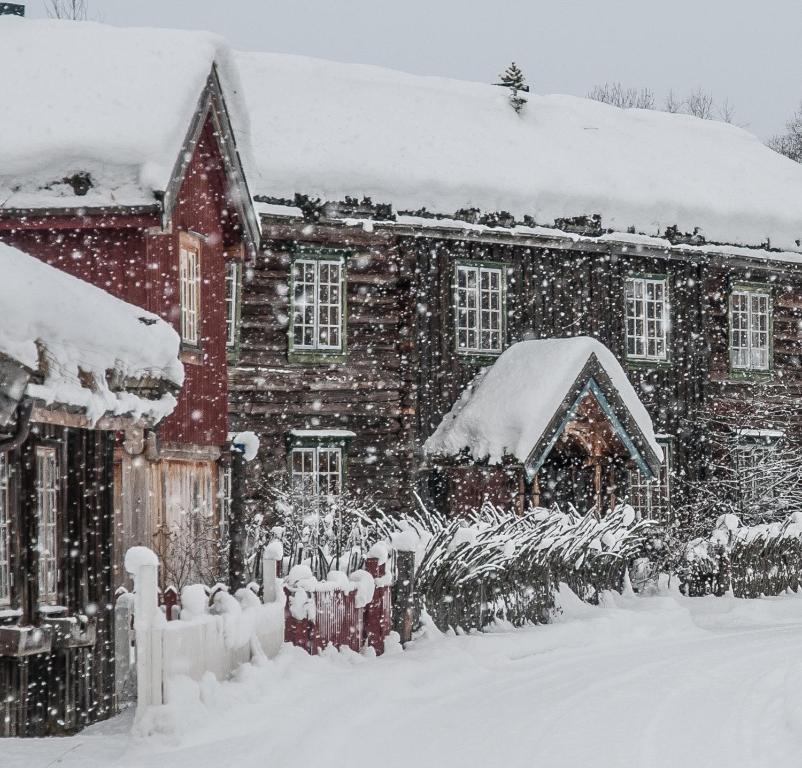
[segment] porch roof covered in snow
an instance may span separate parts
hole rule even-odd
[[[656,475],[662,460],[662,451],[656,440],[651,419],[616,358],[602,343],[589,337],[524,341],[512,345],[489,367],[480,372],[464,392],[423,447],[430,456],[454,457],[464,453],[473,460],[499,464],[506,455],[523,463],[530,477],[537,472],[587,399],[592,398],[632,460],[647,477]]]
[[[390,204],[397,213],[421,211],[448,216],[473,209],[485,214],[508,212],[519,223],[529,220],[540,227],[563,229],[564,220],[600,215],[599,234],[610,231],[630,236],[674,237],[674,233],[702,236],[706,242],[801,252],[802,224],[798,202],[802,197],[802,167],[767,148],[758,138],[731,124],[657,111],[618,108],[584,98],[528,93],[528,103],[519,117],[508,104],[508,89],[486,84],[412,75],[377,67],[332,62],[282,54],[237,53],[237,60],[249,114],[252,147],[258,172],[250,181],[251,191],[266,198],[291,201],[296,193],[330,202],[369,196],[375,204]]]
[[[5,72],[0,88],[0,212],[76,210],[86,212],[126,209],[170,211],[208,110],[218,122],[215,129],[236,196],[233,206],[256,237],[258,229],[249,199],[242,166],[247,164],[247,118],[239,106],[239,85],[225,40],[211,33],[163,29],[123,28],[98,23],[32,19],[0,16],[0,71]],[[239,143],[229,122],[238,124]]]
[[[6,244],[0,243],[0,361],[0,399],[5,399],[7,407],[25,396],[45,405],[66,406],[85,415],[90,425],[103,416],[127,416],[155,422],[172,412],[176,404],[174,394],[184,381],[184,370],[179,358],[179,337],[173,327],[157,316],[114,297],[103,290],[48,265]]]

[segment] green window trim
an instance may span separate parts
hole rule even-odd
[[[670,275],[666,273],[650,273],[633,271],[624,275],[624,304],[623,321],[624,343],[624,356],[627,366],[634,369],[649,369],[670,368],[673,364],[671,349],[672,336],[671,329],[671,312],[672,306],[670,284]],[[645,355],[629,354],[629,347],[627,297],[627,281],[638,280],[664,283],[664,314],[663,318],[664,330],[665,357],[650,357]],[[648,320],[644,314],[644,323]],[[644,337],[648,342],[648,336]]]
[[[293,457],[295,449],[328,449],[335,448],[339,449],[340,471],[339,483],[340,491],[339,495],[342,495],[347,487],[348,469],[348,456],[350,444],[355,436],[353,433],[346,435],[313,434],[317,430],[309,430],[310,434],[294,434],[290,432],[286,434],[287,456],[287,472],[291,488],[293,483]]]
[[[452,330],[454,337],[454,349],[460,360],[468,364],[485,365],[490,364],[501,355],[506,348],[507,334],[507,286],[510,270],[510,265],[504,262],[459,258],[454,260],[454,264],[452,272],[452,292],[451,307],[453,314]],[[500,272],[500,345],[499,350],[475,348],[465,348],[459,346],[458,307],[459,267],[481,270],[496,270]],[[482,331],[479,325],[476,330],[479,340]],[[477,307],[477,314],[481,316],[481,306]]]
[[[774,347],[773,328],[774,306],[774,286],[764,282],[756,282],[731,279],[729,285],[729,292],[727,298],[727,358],[728,380],[735,382],[742,381],[768,381],[774,379]],[[748,368],[733,365],[733,350],[732,345],[733,323],[733,308],[732,301],[734,293],[759,294],[767,297],[767,344],[767,368]]]
[[[331,248],[318,248],[306,246],[296,246],[292,251],[290,265],[290,273],[288,303],[288,362],[304,364],[336,364],[344,362],[347,358],[347,314],[348,310],[347,295],[347,260],[353,254],[350,250]],[[340,322],[339,329],[340,347],[319,347],[295,346],[295,300],[296,266],[300,262],[330,262],[339,264],[340,276],[339,284],[340,292]]]

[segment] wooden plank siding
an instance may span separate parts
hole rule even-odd
[[[619,358],[654,421],[655,431],[673,437],[673,466],[687,478],[699,477],[706,461],[696,416],[725,386],[748,402],[750,384],[729,377],[727,305],[732,280],[771,281],[774,293],[774,369],[778,395],[802,396],[800,313],[802,309],[802,270],[781,263],[756,266],[716,257],[642,253],[634,247],[591,244],[587,250],[538,247],[419,232],[399,235],[377,223],[375,232],[331,222],[287,221],[266,216],[263,220],[266,250],[249,272],[243,307],[243,351],[239,367],[231,372],[231,413],[237,428],[253,428],[262,438],[259,470],[277,478],[288,471],[284,435],[291,428],[347,428],[357,433],[349,461],[348,486],[352,491],[371,493],[379,486],[390,510],[412,503],[410,492],[415,487],[428,496],[427,465],[421,447],[477,372],[494,358],[455,354],[453,285],[456,261],[499,262],[507,266],[505,346],[524,339],[589,335],[598,338]],[[318,366],[290,364],[287,360],[289,253],[298,242],[356,250],[348,265],[348,360],[344,365]],[[667,363],[628,362],[625,353],[625,279],[638,274],[666,275],[671,315]],[[369,445],[377,449],[376,463],[365,463],[363,453]],[[802,439],[802,425],[791,424],[789,435]],[[358,254],[367,251],[372,258],[361,261]]]
[[[113,592],[111,572],[113,531],[113,505],[112,490],[114,433],[65,428],[37,423],[21,448],[7,455],[10,469],[9,508],[12,513],[11,545],[13,584],[11,607],[21,610],[20,623],[39,623],[36,473],[34,457],[37,445],[56,446],[62,465],[58,515],[58,602],[68,617],[80,614],[94,616],[97,623],[96,641],[92,647],[66,649],[24,658],[0,657],[0,689],[5,693],[0,708],[0,735],[40,735],[69,732],[114,713],[114,679]],[[5,622],[18,621],[10,616]]]

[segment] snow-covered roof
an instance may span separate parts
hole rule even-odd
[[[401,210],[427,209],[445,215],[471,207],[487,212],[507,211],[520,220],[527,214],[548,227],[559,218],[601,214],[603,228],[655,236],[676,225],[681,233],[692,233],[697,226],[708,241],[753,246],[770,241],[772,247],[796,251],[802,234],[802,167],[766,148],[758,138],[733,125],[656,111],[624,110],[579,97],[531,94],[521,117],[509,107],[507,89],[485,84],[410,75],[377,67],[337,63],[296,56],[261,53],[237,53],[236,58],[248,108],[252,143],[258,174],[249,180],[252,193],[290,200],[296,192],[330,200],[367,196]]]
[[[214,63],[227,87],[227,105],[236,102],[236,73],[222,39],[209,33],[159,29],[121,28],[95,23],[32,19],[0,16],[0,187],[0,208],[91,207],[152,205],[157,202],[154,193],[165,191]],[[77,195],[67,180],[78,174],[89,174],[92,184],[85,195]],[[240,133],[247,134],[247,127],[240,126]]]
[[[184,371],[179,358],[179,337],[175,330],[158,316],[116,298],[101,289],[50,266],[6,244],[0,243],[0,313],[0,353],[22,365],[34,375],[26,393],[36,400],[84,409],[92,423],[104,415],[144,416],[157,422],[175,408],[176,400],[169,392],[149,398],[136,390],[140,383],[149,389],[175,389],[183,383]]]
[[[489,367],[483,370],[467,388],[423,447],[429,455],[453,456],[465,451],[476,461],[487,460],[492,464],[499,463],[506,453],[524,463],[529,460],[534,449],[545,437],[550,424],[593,356],[609,379],[618,397],[658,461],[662,458],[662,451],[656,440],[651,419],[615,356],[598,340],[588,337],[523,341],[512,345]]]

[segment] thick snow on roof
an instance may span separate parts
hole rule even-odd
[[[655,438],[651,419],[615,356],[598,340],[588,337],[524,341],[514,344],[502,353],[492,366],[483,370],[467,388],[424,446],[425,452],[432,455],[455,455],[467,449],[471,457],[478,461],[487,459],[491,464],[500,462],[505,453],[525,462],[544,434],[550,422],[591,356],[595,355],[656,456],[662,458],[662,451]]]
[[[0,18],[0,190],[0,208],[81,207],[155,204],[154,191],[165,191],[211,68],[216,61],[222,77],[236,91],[236,74],[228,62],[224,41],[212,34],[161,29],[121,28],[89,22],[35,20],[8,16]],[[81,197],[64,180],[78,173],[90,173],[93,186]]]
[[[297,192],[332,200],[365,195],[400,210],[425,208],[445,215],[471,206],[486,212],[507,211],[520,218],[529,213],[538,224],[551,225],[556,218],[601,214],[603,227],[625,232],[632,226],[639,234],[658,235],[674,224],[689,234],[698,226],[708,241],[757,246],[769,240],[772,246],[795,251],[802,234],[802,167],[769,150],[756,137],[731,125],[657,111],[623,110],[587,99],[565,96],[528,94],[528,103],[520,118],[508,104],[508,89],[490,85],[411,75],[376,67],[336,63],[289,55],[244,53],[236,55],[248,106],[258,178],[250,178],[252,193],[289,198]]]
[[[0,243],[0,312],[0,352],[43,377],[42,383],[29,383],[27,394],[44,402],[81,407],[92,422],[105,414],[143,416],[158,420],[171,412],[177,403],[171,393],[153,401],[129,391],[112,391],[107,380],[108,372],[121,382],[152,379],[178,386],[183,383],[183,367],[179,359],[179,336],[170,325],[155,315],[112,296],[101,289],[58,270],[8,245]]]

